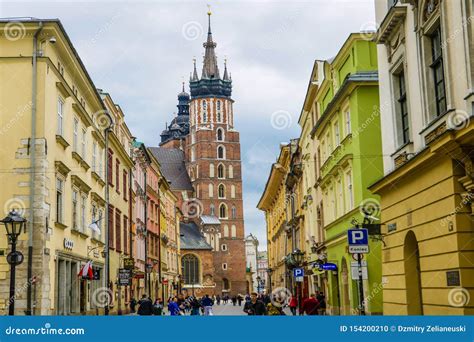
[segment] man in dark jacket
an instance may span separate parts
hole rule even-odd
[[[142,298],[138,303],[139,304],[138,315],[152,315],[153,313],[153,304],[150,298],[146,297],[148,296],[144,294],[143,293]]]
[[[249,315],[266,315],[267,311],[264,303],[261,301],[257,299],[257,293],[253,292],[251,295],[251,299],[250,302],[246,302],[245,306],[243,311],[247,313]]]
[[[302,312],[305,312],[307,316],[308,315],[318,315],[319,303],[319,302],[316,298],[316,294],[311,294],[311,296],[303,301],[302,308]]]

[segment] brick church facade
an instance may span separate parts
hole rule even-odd
[[[213,40],[210,22],[211,13],[208,13],[209,25],[207,39],[204,44],[205,52],[201,77],[198,76],[195,60],[190,80],[190,95],[183,90],[178,96],[178,114],[162,133],[160,147],[151,149],[164,168],[169,168],[166,163],[176,165],[182,162],[183,170],[179,176],[188,180],[175,180],[175,185],[171,180],[171,187],[181,198],[184,220],[181,225],[181,252],[183,277],[182,281],[183,289],[201,294],[244,294],[248,291],[245,256],[241,158],[239,133],[234,126],[233,98],[231,98],[232,82],[225,62],[222,77],[220,73],[215,52],[216,44]],[[180,190],[177,183],[183,184],[188,182],[192,185],[193,194],[189,197],[189,188]],[[170,153],[174,155],[174,159],[169,159]],[[175,179],[177,175],[169,175]]]

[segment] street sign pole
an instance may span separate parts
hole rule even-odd
[[[365,315],[364,300],[363,278],[362,265],[362,254],[360,253],[359,252],[357,260],[358,264],[359,285],[359,303],[360,315]]]

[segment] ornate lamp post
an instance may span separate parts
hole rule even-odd
[[[7,217],[0,221],[5,227],[9,242],[11,246],[11,252],[7,256],[7,260],[11,267],[10,276],[10,287],[9,310],[9,315],[14,315],[15,295],[15,270],[17,265],[21,264],[24,258],[23,254],[16,250],[16,245],[18,237],[21,233],[22,229],[26,233],[26,219],[20,216],[19,213],[14,210],[9,213]]]
[[[269,267],[267,270],[268,278],[268,282],[269,287],[268,289],[270,294],[272,291],[272,281],[271,277],[273,272],[273,269]]]

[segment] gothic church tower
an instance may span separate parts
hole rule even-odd
[[[215,52],[216,44],[213,40],[211,29],[211,12],[207,15],[209,22],[207,40],[204,44],[205,53],[201,77],[199,79],[194,60],[194,69],[190,80],[189,133],[186,137],[186,166],[198,199],[202,206],[201,217],[217,218],[220,222],[220,232],[209,242],[213,248],[215,294],[243,294],[247,293],[244,236],[244,222],[242,196],[242,175],[239,133],[234,126],[233,101],[231,97],[232,81],[225,62],[222,78],[220,74]]]

